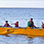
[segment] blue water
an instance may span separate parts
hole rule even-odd
[[[41,25],[42,23],[40,22],[44,22],[44,8],[0,8],[0,25],[4,25],[6,20],[8,20],[10,25],[12,24],[10,23],[16,23],[14,22],[19,21],[19,26],[22,27],[27,27],[27,23],[31,17],[33,18],[34,22],[35,25],[39,27],[41,27]],[[14,26],[13,24],[12,26]]]
[[[1,36],[0,34],[0,44],[44,44],[44,38],[42,37],[28,38],[27,36],[21,35],[9,35],[12,37]]]
[[[6,20],[8,20],[10,25],[14,27],[15,26],[10,24],[17,22],[15,21],[19,21],[19,26],[22,27],[27,27],[27,23],[32,16],[33,19],[35,20],[33,20],[35,25],[39,27],[41,27],[42,22],[44,22],[44,8],[0,8],[0,25],[4,25]],[[41,37],[29,38],[27,36],[21,35],[9,35],[10,37],[0,35],[0,44],[44,44],[44,37]]]

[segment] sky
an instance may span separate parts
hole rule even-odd
[[[44,0],[0,0],[0,8],[44,8]]]

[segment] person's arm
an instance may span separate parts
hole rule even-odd
[[[8,27],[11,27],[13,26],[10,26],[8,23]]]
[[[33,21],[33,25],[36,29],[36,26],[35,26]]]
[[[14,23],[10,24],[12,25],[16,24]]]

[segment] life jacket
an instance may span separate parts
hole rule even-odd
[[[8,27],[9,25],[10,24],[5,24],[5,27]]]
[[[44,26],[42,26],[42,29],[44,29]]]
[[[15,23],[15,27],[18,27],[18,23]]]

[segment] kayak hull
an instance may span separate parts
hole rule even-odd
[[[28,35],[28,37],[36,37],[41,36],[39,37],[44,37],[44,29],[32,29],[29,27],[25,28],[22,28],[14,29],[14,32],[10,33],[12,34],[23,35]]]
[[[12,28],[5,28],[1,27],[0,30],[0,35],[5,35],[9,34],[13,32],[14,31],[10,29]]]
[[[0,31],[0,35],[5,35],[10,34],[21,35],[27,35],[29,37],[36,37],[41,36],[39,37],[44,37],[44,29],[31,29],[30,27],[24,28],[2,28],[1,26]]]

